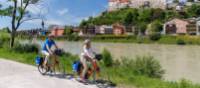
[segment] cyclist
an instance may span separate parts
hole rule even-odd
[[[83,66],[83,70],[81,74],[81,82],[85,82],[84,83],[86,82],[85,78],[88,68],[87,62],[94,63],[96,62],[95,58],[95,54],[96,54],[92,49],[91,45],[91,41],[88,39],[84,41],[83,52],[82,51],[80,60]]]
[[[55,56],[53,50],[51,49],[53,45],[54,46],[56,47],[54,48],[58,49],[58,48],[54,40],[53,41],[54,36],[50,34],[49,36],[48,34],[48,37],[45,41],[42,47],[42,54],[46,55],[45,56],[45,59],[43,65],[45,68],[47,65],[47,63],[50,57],[51,58],[53,56]],[[55,57],[54,59],[56,59]]]

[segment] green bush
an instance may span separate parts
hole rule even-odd
[[[10,43],[9,42],[10,38],[8,33],[0,31],[0,48],[2,48],[4,44]]]
[[[161,38],[161,34],[159,33],[154,33],[149,35],[150,40],[156,41],[160,39]]]
[[[79,39],[78,35],[74,34],[70,34],[72,35],[68,35],[67,38],[69,41],[78,41]]]
[[[109,67],[113,65],[113,60],[111,54],[108,50],[104,49],[102,53],[103,58],[103,62],[106,67]]]
[[[161,36],[161,39],[158,40],[158,43],[165,44],[176,44],[177,38],[176,36],[168,36],[164,35],[166,36]]]
[[[191,82],[185,79],[182,79],[179,84],[179,86],[178,84],[179,88],[193,88],[194,87]]]
[[[178,39],[177,42],[178,45],[185,45],[187,43],[182,39]]]
[[[2,48],[4,43],[2,42],[4,41],[0,40],[0,48]]]
[[[37,45],[33,44],[24,44],[16,43],[14,47],[11,49],[15,51],[15,52],[24,53],[34,53],[32,52],[38,53],[39,51],[39,47]]]
[[[2,32],[0,30],[0,40],[4,42],[6,42],[10,40],[10,37],[8,33]]]
[[[134,65],[132,65],[133,67],[134,73],[138,74],[139,75],[145,75],[149,77],[156,78],[161,78],[164,73],[164,71],[161,67],[160,63],[151,56],[145,56],[141,57],[137,57],[134,61],[133,59],[133,63],[129,63]]]

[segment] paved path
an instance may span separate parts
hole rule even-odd
[[[84,85],[74,80],[61,79],[61,78],[47,76],[43,76],[38,72],[36,67],[19,63],[17,62],[10,61],[2,59],[0,59],[0,88],[98,88],[94,85]]]

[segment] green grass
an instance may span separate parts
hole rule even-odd
[[[23,63],[27,64],[34,65],[34,57],[38,54],[34,53],[17,53],[8,49],[2,48],[0,50],[0,54],[1,58],[4,58],[12,60]]]

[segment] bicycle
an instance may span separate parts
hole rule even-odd
[[[87,80],[89,79],[92,74],[93,76],[93,81],[96,81],[97,75],[101,74],[100,73],[100,68],[97,63],[97,62],[93,62],[91,67],[90,65],[89,67],[86,74],[84,78]],[[76,61],[72,64],[74,65],[72,66],[74,74],[76,74],[80,77],[81,77],[83,69],[83,66],[80,61]],[[98,61],[100,61],[102,59],[102,55],[98,54],[96,56],[95,54],[95,59]]]
[[[59,49],[55,49],[57,50],[54,50],[54,54],[55,56],[54,57],[52,62],[51,60],[53,59],[50,59],[47,61],[47,65],[45,68],[43,65],[45,58],[44,56],[37,56],[36,59],[36,63],[38,70],[42,75],[46,75],[48,72],[52,73],[56,73],[55,70],[56,65],[60,65],[59,64],[58,58],[55,58],[55,57],[60,56],[61,56],[62,52],[63,51]]]

